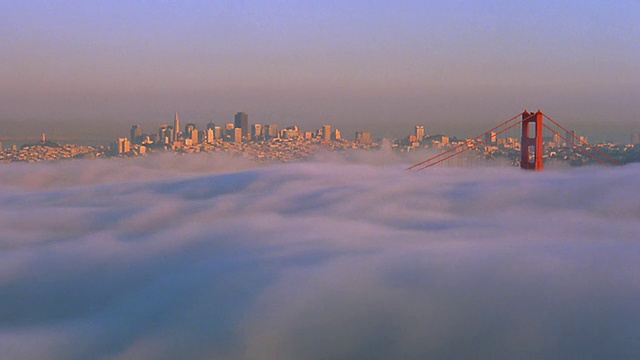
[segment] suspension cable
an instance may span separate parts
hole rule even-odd
[[[594,151],[611,162],[612,163],[618,166],[623,166],[622,164],[603,153],[596,148],[592,147],[591,145],[579,138],[578,137],[579,142],[584,145],[585,145],[590,149]],[[559,127],[567,133],[571,132],[565,128],[561,125],[549,117],[545,114],[542,115],[549,120],[554,124]],[[574,147],[578,147],[577,145],[572,142],[571,142]]]
[[[586,155],[597,161],[599,163],[608,167],[612,167],[611,165],[605,162],[594,155],[583,149],[576,144],[559,133],[547,125],[543,123],[544,128],[545,127],[565,141],[570,144],[575,148],[579,150]]]
[[[466,143],[459,145],[437,155],[427,159],[419,163],[415,164],[405,170],[411,170],[417,167],[421,166],[430,162],[453,151],[457,151],[454,155],[446,158],[445,160],[457,155],[465,151],[457,152],[458,149],[468,144]],[[470,140],[476,140],[483,137],[487,134],[496,130],[506,125],[523,114],[518,114],[510,119],[495,127],[485,132],[480,135],[473,138]],[[531,114],[526,118],[521,120],[514,124],[518,124],[532,117],[535,114]],[[418,170],[422,170],[430,166],[424,167]],[[436,163],[440,163],[440,161]]]
[[[464,144],[468,147],[459,152],[457,152],[442,159],[434,163],[430,164],[428,164],[418,169],[419,170],[423,170],[441,163],[451,158],[461,154],[466,151],[471,149],[474,147],[468,146],[468,143],[472,140],[469,141]],[[520,121],[513,124],[497,133],[496,132],[496,136],[497,136],[507,131],[520,124],[524,121],[533,116],[533,114],[528,117]],[[487,140],[480,140],[480,144],[484,143]],[[471,140],[478,139],[476,138],[475,138]]]

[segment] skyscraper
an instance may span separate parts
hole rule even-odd
[[[632,144],[635,145],[640,145],[640,133],[634,133],[632,136]]]
[[[331,141],[331,126],[329,125],[324,125],[322,129],[323,131],[323,140],[326,141]]]
[[[200,132],[199,130],[194,128],[194,129],[191,130],[190,134],[190,138],[192,142],[193,145],[195,145],[199,143],[200,139]]]
[[[119,138],[117,142],[116,143],[116,150],[117,154],[126,154],[130,152],[131,150],[131,144],[128,138]]]
[[[170,130],[170,126],[165,124],[161,125],[160,125],[158,133],[159,142],[165,144],[169,144],[172,140],[172,134]]]
[[[235,127],[234,123],[228,123],[225,125],[224,132],[224,138],[229,141],[233,141],[233,139],[235,135],[235,130],[234,132]]]
[[[372,133],[365,131],[361,132],[356,132],[355,137],[355,141],[360,144],[367,145],[372,143],[372,139],[371,134]]]
[[[424,137],[425,132],[424,130],[424,126],[418,125],[419,126],[415,126],[415,135],[418,141],[422,141]]]
[[[565,137],[568,142],[567,146],[570,146],[578,143],[578,137],[575,130],[571,130],[573,131],[567,131]]]
[[[130,133],[130,139],[131,143],[140,143],[142,140],[142,130],[140,126],[138,125],[132,125]]]
[[[267,126],[266,124],[265,137],[269,139],[278,137],[278,128],[277,124],[268,124]]]
[[[485,134],[485,138],[484,140],[485,144],[496,144],[497,142],[497,134],[494,132],[489,132]]]
[[[174,131],[173,135],[173,139],[172,139],[174,142],[178,140],[179,136],[180,128],[180,124],[179,119],[177,111],[175,114],[174,121],[174,125],[173,127]]]
[[[252,134],[255,140],[261,139],[263,136],[262,125],[260,124],[254,124],[252,127]]]
[[[183,134],[183,137],[186,138],[191,138],[191,136],[192,132],[196,129],[196,125],[193,123],[187,123],[185,126],[185,130]]]
[[[245,137],[249,138],[249,134],[248,115],[243,112],[239,112],[235,115],[234,120],[234,127],[242,129],[242,136]]]

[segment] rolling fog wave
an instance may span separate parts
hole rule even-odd
[[[66,163],[4,166],[0,173],[0,348],[5,359],[244,359],[605,358],[630,358],[640,353],[640,243],[640,194],[637,190],[640,167],[632,165],[614,170],[595,167],[532,173],[512,168],[447,169],[409,172],[385,155],[376,163],[375,154],[340,161],[330,158],[295,164],[256,166],[243,160],[214,156],[160,157],[131,161],[81,160]]]

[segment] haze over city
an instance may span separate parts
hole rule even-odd
[[[169,121],[176,110],[186,122],[230,121],[237,111],[247,112],[255,122],[271,122],[315,128],[329,122],[349,134],[364,128],[379,136],[401,136],[417,124],[426,124],[428,132],[470,136],[526,108],[541,109],[595,140],[627,141],[630,133],[639,131],[635,103],[640,96],[639,36],[637,0],[609,2],[593,1],[444,1],[354,1],[346,2],[246,1],[192,1],[170,2],[121,1],[21,1],[0,3],[0,71],[1,137],[37,137],[45,131],[64,139],[82,138],[108,141],[125,134],[131,123],[150,126]]]

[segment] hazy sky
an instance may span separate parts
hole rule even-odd
[[[470,136],[525,109],[540,109],[578,131],[615,137],[640,129],[640,120],[633,105],[640,97],[640,4],[637,0],[605,1],[470,1],[233,1],[0,1],[0,123],[15,131],[15,121],[26,122],[26,129],[82,122],[83,126],[72,134],[92,137],[125,135],[131,123],[142,123],[150,133],[158,124],[170,122],[174,111],[179,111],[182,119],[204,125],[207,121],[229,122],[236,111],[248,112],[250,122],[296,124],[312,130],[327,122],[348,132],[366,128],[382,136],[409,133],[415,124],[425,124],[428,133],[445,132]]]

